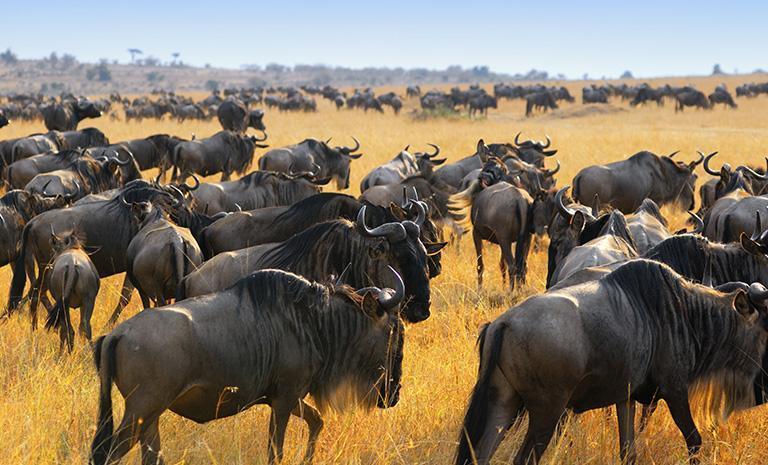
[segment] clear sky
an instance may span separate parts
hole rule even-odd
[[[53,51],[72,53],[84,62],[106,58],[129,62],[128,48],[138,48],[165,61],[177,50],[186,63],[236,68],[243,64],[330,64],[357,68],[371,66],[443,68],[455,64],[463,66],[488,65],[494,71],[514,73],[536,68],[577,78],[588,72],[591,77],[616,76],[627,69],[642,77],[709,73],[716,62],[727,72],[768,68],[766,25],[768,18],[768,0],[725,1],[558,1],[444,1],[392,0],[381,2],[329,0],[272,2],[231,0],[187,1],[164,0],[102,1],[34,1],[2,0],[0,50],[9,47],[23,58],[39,58]]]

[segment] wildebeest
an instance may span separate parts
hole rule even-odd
[[[51,231],[67,231],[76,230],[86,237],[85,248],[93,253],[90,257],[102,277],[124,272],[126,268],[125,256],[128,245],[138,230],[129,208],[124,202],[163,201],[170,202],[175,198],[159,186],[140,180],[128,184],[117,197],[110,200],[97,201],[68,208],[48,211],[40,214],[30,220],[25,227],[22,236],[20,252],[13,266],[13,277],[9,294],[8,311],[16,309],[21,301],[27,277],[32,285],[29,294],[31,298],[30,309],[35,327],[37,304],[39,298],[46,302],[47,284],[42,272],[53,256],[49,240]],[[126,305],[133,288],[126,279],[121,297],[116,307],[117,313]]]
[[[515,284],[525,282],[527,267],[527,259],[530,247],[532,234],[532,199],[526,191],[504,181],[497,182],[491,185],[484,179],[484,174],[493,168],[505,170],[506,166],[497,158],[491,158],[487,163],[479,180],[475,181],[467,190],[451,196],[450,205],[451,213],[465,231],[471,227],[476,254],[478,288],[482,287],[484,270],[483,251],[483,240],[488,241],[499,245],[501,252],[500,266],[503,280],[509,279],[510,289],[514,289]],[[517,243],[514,255],[512,251],[512,242]]]
[[[58,329],[60,338],[60,352],[66,343],[71,353],[74,343],[74,332],[72,328],[70,316],[70,308],[80,308],[80,318],[79,331],[90,343],[92,335],[90,320],[94,309],[96,297],[100,287],[99,274],[84,249],[76,230],[59,236],[52,229],[50,240],[51,247],[54,254],[49,279],[49,288],[56,303],[47,316],[46,329]]]
[[[77,129],[79,122],[87,118],[97,118],[101,116],[101,110],[100,112],[94,103],[87,100],[80,100],[78,101],[66,101],[59,104],[53,104],[41,107],[45,125],[48,130],[69,131]]]
[[[439,165],[445,162],[445,159],[439,160],[432,160],[440,153],[440,149],[437,145],[431,144],[427,144],[434,148],[434,152],[430,154],[426,153],[418,153],[412,154],[408,151],[409,145],[388,162],[373,169],[361,180],[360,189],[360,193],[365,192],[368,188],[379,185],[397,184],[406,178],[421,171],[419,165],[421,163],[428,163],[434,165]]]
[[[487,116],[488,108],[498,109],[497,100],[495,97],[485,94],[471,98],[469,101],[469,116],[472,117],[478,112],[482,115]]]
[[[321,185],[327,183],[329,179],[319,180],[311,173],[287,174],[268,171],[255,171],[235,181],[230,181],[214,183],[200,183],[198,188],[193,188],[191,193],[193,201],[192,208],[200,213],[213,214],[279,206],[286,206],[318,193]]]
[[[522,160],[539,168],[543,168],[545,158],[553,156],[557,153],[557,149],[547,150],[551,145],[551,140],[548,135],[545,136],[546,140],[546,144],[542,141],[527,140],[520,142],[519,138],[521,134],[519,131],[514,138],[514,153]]]
[[[252,163],[255,147],[264,148],[268,146],[260,143],[268,138],[265,132],[263,138],[258,138],[254,136],[247,136],[229,131],[221,131],[208,138],[182,142],[177,144],[173,151],[172,158],[173,171],[172,176],[172,181],[185,182],[186,178],[194,173],[207,176],[217,173],[222,173],[222,182],[230,179],[232,173],[244,174]]]
[[[290,415],[304,419],[310,429],[305,462],[310,463],[323,422],[319,411],[302,400],[310,394],[321,410],[331,407],[339,410],[350,405],[341,398],[342,390],[365,407],[393,408],[398,402],[402,369],[404,329],[397,313],[404,294],[402,279],[395,275],[395,290],[367,287],[356,291],[349,287],[314,283],[296,275],[276,270],[268,270],[252,274],[225,291],[139,314],[97,341],[94,352],[100,383],[98,424],[91,451],[93,465],[115,463],[131,449],[137,441],[141,443],[143,463],[157,463],[161,452],[158,419],[166,409],[200,423],[234,415],[256,404],[268,404],[272,409],[269,443],[269,464],[282,460],[284,436]],[[113,431],[111,391],[113,381],[126,398],[125,413],[117,430]]]
[[[48,198],[27,192],[23,190],[11,190],[0,198],[0,266],[4,266],[14,261],[19,252],[23,228],[34,216],[48,210],[63,207],[67,204],[67,200],[62,196]]]
[[[140,175],[133,159],[121,160],[117,158],[95,160],[90,157],[84,156],[78,158],[65,168],[36,175],[33,179],[28,182],[24,189],[30,192],[45,196],[60,195],[64,196],[71,200],[77,200],[89,194],[96,193],[116,188],[130,181],[138,179]],[[122,165],[130,166],[134,165],[130,171],[134,176],[125,178],[120,169]]]
[[[138,164],[141,171],[159,167],[163,176],[170,165],[174,148],[181,142],[186,142],[186,140],[173,136],[165,134],[156,134],[145,138],[135,139],[111,145],[90,149],[89,152],[95,159],[101,156],[109,156],[109,151],[116,151],[120,154],[121,158],[125,158],[121,152],[127,150],[132,154]]]
[[[263,131],[267,129],[263,122],[264,112],[258,109],[249,111],[243,102],[235,98],[229,98],[221,103],[217,111],[217,117],[223,129],[240,133],[245,133],[248,127]]]
[[[661,213],[657,204],[652,199],[645,199],[640,206],[632,214],[627,216],[626,221],[635,248],[640,255],[642,255],[655,246],[664,240],[670,237],[671,233],[668,228],[668,223]]]
[[[15,161],[6,168],[4,177],[10,188],[15,189],[23,189],[36,175],[66,168],[84,155],[84,150],[64,150],[57,152],[49,152],[32,156],[21,160]]]
[[[328,145],[331,139],[324,142],[314,139],[306,139],[297,144],[268,151],[259,160],[258,164],[260,170],[288,173],[293,171],[302,172],[312,172],[319,178],[325,178],[332,177],[336,179],[337,189],[345,189],[349,188],[350,168],[351,160],[360,158],[363,154],[355,153],[360,147],[359,141],[353,137],[355,144],[354,148],[344,146],[332,147]],[[321,169],[316,173],[318,167]]]
[[[154,207],[149,201],[131,204],[132,211],[139,226],[139,230],[130,243],[126,252],[127,276],[140,295],[144,308],[150,308],[151,301],[162,306],[175,296],[177,287],[185,276],[202,264],[203,258],[200,248],[188,229],[179,227],[167,219],[162,209]]]
[[[648,151],[641,151],[624,160],[603,165],[590,166],[580,170],[573,180],[573,188],[574,199],[583,204],[589,204],[597,194],[602,203],[608,204],[624,213],[630,213],[637,209],[645,198],[649,198],[659,205],[673,203],[687,210],[693,210],[696,176],[694,169],[705,159],[700,153],[698,159],[687,164],[673,160],[675,152],[667,156],[660,156]]]
[[[415,86],[407,86],[406,91],[406,96],[409,97],[419,97],[421,94],[421,90],[419,86],[417,85],[413,85]]]
[[[390,265],[402,275],[405,282],[406,302],[403,311],[404,317],[411,322],[418,322],[427,319],[430,313],[430,291],[428,271],[428,254],[438,252],[445,244],[436,244],[428,251],[420,239],[420,226],[426,219],[426,213],[423,209],[415,221],[389,222],[371,229],[365,226],[366,207],[359,210],[356,224],[345,220],[338,220],[317,224],[281,243],[260,245],[236,251],[218,254],[184,279],[176,300],[210,293],[225,289],[243,277],[260,269],[274,268],[294,272],[310,279],[327,279],[329,275],[340,276],[343,282],[355,287],[377,282],[389,282],[385,266]]]
[[[621,212],[614,210],[608,216],[595,238],[585,243],[575,246],[558,264],[549,283],[553,286],[565,280],[574,274],[587,268],[605,265],[616,262],[622,262],[639,256],[625,218]],[[580,235],[582,230],[575,229],[576,234]]]
[[[608,95],[603,89],[592,87],[584,87],[582,90],[582,104],[595,103],[600,103],[604,104],[608,103]]]
[[[526,101],[526,117],[532,116],[533,111],[539,109],[545,113],[550,109],[555,109],[559,108],[551,92],[547,91],[543,91],[528,95],[525,97]]]
[[[67,149],[74,149],[85,148],[108,145],[109,141],[103,132],[95,128],[87,128],[82,130],[61,132],[57,131],[53,131],[43,134],[36,134],[16,140],[11,147],[11,153],[2,155],[8,164],[42,153],[59,151]]]
[[[682,112],[686,106],[695,107],[703,109],[711,109],[711,104],[707,97],[703,92],[693,89],[675,93],[676,103],[675,112]]]
[[[718,86],[713,93],[708,96],[708,100],[713,108],[717,104],[722,104],[730,107],[731,108],[737,108],[738,105],[734,102],[733,98],[729,92],[724,87]]]
[[[634,401],[649,404],[663,398],[683,436],[692,460],[701,447],[701,437],[691,415],[689,392],[698,388],[715,390],[708,406],[718,414],[727,415],[734,410],[751,404],[752,386],[765,350],[768,321],[765,306],[768,291],[760,284],[729,283],[714,291],[708,287],[690,283],[665,265],[652,261],[634,260],[599,280],[532,297],[507,312],[481,331],[480,339],[480,369],[460,433],[456,465],[487,464],[507,431],[525,411],[529,416],[529,424],[523,444],[515,457],[515,465],[537,463],[541,458],[562,416],[568,409],[578,413],[616,404],[622,460],[634,463]]]

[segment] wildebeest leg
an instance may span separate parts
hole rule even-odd
[[[510,291],[514,290],[517,273],[514,258],[511,247],[511,243],[509,241],[499,238],[500,247],[501,251],[502,259],[506,264],[508,274]]]
[[[161,445],[158,424],[158,417],[150,424],[144,424],[140,439],[142,454],[142,465],[162,465],[164,462],[160,454],[161,450]]]
[[[156,302],[156,306],[166,306],[167,304],[167,302],[166,298],[162,295],[161,295]]]
[[[156,444],[155,453],[159,453],[160,444],[157,423],[163,408],[154,411],[151,407],[158,404],[158,399],[154,396],[150,396],[143,392],[134,392],[131,396],[127,396],[124,416],[112,439],[109,456],[107,463],[113,465],[129,452],[138,441],[142,440],[142,465],[153,463],[145,460],[145,444],[149,445]]]
[[[283,401],[278,400],[272,405],[272,409],[270,417],[269,434],[269,446],[268,463],[271,465],[278,463],[282,460],[285,434],[289,418],[294,407]]]
[[[140,290],[139,289],[140,300],[141,298],[143,308],[146,309],[151,307],[151,302],[149,298],[145,293]]]
[[[80,321],[79,328],[80,334],[86,338],[90,342],[92,339],[92,329],[90,323],[94,308],[96,295],[88,296],[84,299],[83,304],[80,310]]]
[[[507,266],[504,255],[500,253],[500,258],[499,265],[501,273],[502,279],[502,285],[506,287],[507,281]]]
[[[134,288],[126,273],[123,284],[120,297],[116,306],[109,320],[108,324],[112,326],[116,324],[119,317],[122,311],[129,302]]]
[[[698,464],[699,462],[696,456],[702,444],[702,439],[692,417],[687,392],[677,392],[675,396],[665,396],[664,398],[675,423],[685,438],[688,450],[690,462],[692,464]]]
[[[533,406],[528,406],[529,416],[529,423],[524,442],[514,460],[514,465],[520,465],[537,464],[545,451],[558,424],[560,419],[565,413],[565,406],[568,401],[557,399],[550,399],[548,403],[547,401],[538,402]]]
[[[526,282],[527,268],[527,259],[530,252],[530,248],[532,239],[532,234],[528,231],[524,231],[517,237],[515,255],[515,268],[517,273],[515,279],[522,283]]]
[[[303,461],[306,464],[311,463],[314,455],[317,439],[323,426],[323,421],[319,412],[313,407],[301,400],[298,406],[291,412],[293,415],[303,419],[307,424],[309,431],[308,443],[305,455]]]
[[[620,442],[620,456],[623,463],[630,464],[634,464],[636,460],[634,425],[635,411],[636,404],[632,399],[627,400],[616,404],[616,410],[618,423]]]
[[[473,239],[476,252],[477,262],[477,272],[478,290],[482,289],[483,275],[484,269],[482,253],[483,247],[482,238],[477,230],[473,228]]]

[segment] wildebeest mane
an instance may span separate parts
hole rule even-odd
[[[317,223],[339,218],[354,219],[360,207],[360,202],[353,197],[345,194],[333,193],[318,193],[293,204],[290,208],[276,217],[269,227],[278,228],[289,223],[294,230],[303,230]]]
[[[664,227],[668,227],[668,223],[662,214],[657,204],[652,199],[646,198],[637,209],[634,213],[646,213],[652,216],[658,220]]]
[[[608,215],[607,214],[607,219],[600,231],[600,236],[609,235],[620,238],[632,247],[635,247],[634,241],[628,228],[625,217],[619,210],[615,210]]]
[[[749,354],[761,345],[759,333],[748,329],[741,316],[733,307],[732,299],[704,286],[694,284],[684,279],[667,265],[653,261],[640,259],[632,261],[601,279],[608,288],[608,294],[612,308],[633,313],[653,349],[652,357],[680,357],[682,363],[691,362],[690,371],[684,376],[692,393],[707,391],[705,410],[711,420],[719,416],[727,417],[733,410],[754,404],[753,378],[760,365],[760,359],[751,359]],[[654,363],[651,359],[647,376],[653,378]]]

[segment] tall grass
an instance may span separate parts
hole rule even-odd
[[[524,119],[522,102],[504,102],[487,119],[473,120],[463,118],[414,120],[407,115],[417,102],[412,99],[399,117],[334,109],[323,101],[317,114],[283,114],[269,110],[265,118],[273,147],[294,143],[306,137],[333,138],[335,143],[349,144],[351,134],[361,139],[364,157],[353,162],[352,193],[356,194],[361,176],[408,145],[420,150],[428,142],[439,144],[451,161],[472,153],[479,137],[489,141],[510,141],[519,130],[526,137],[541,139],[549,133],[564,167],[558,176],[559,185],[567,184],[583,166],[617,160],[644,148],[661,154],[681,150],[680,158],[693,159],[697,149],[722,152],[719,161],[761,163],[768,147],[768,97],[740,101],[738,110],[690,111],[675,115],[672,104],[612,112],[585,111],[580,104],[564,104],[557,114]],[[323,464],[450,464],[467,398],[475,379],[477,367],[475,340],[479,326],[527,296],[543,289],[546,270],[546,247],[531,253],[527,284],[510,296],[501,285],[497,249],[486,243],[486,288],[477,293],[472,244],[467,239],[444,253],[444,273],[433,281],[433,316],[427,321],[407,328],[402,397],[396,408],[369,413],[353,412],[328,416],[319,442],[316,463]],[[98,385],[89,347],[79,338],[73,355],[58,356],[58,336],[39,331],[31,333],[28,315],[19,315],[0,326],[0,464],[85,464],[95,427]],[[168,464],[257,464],[266,463],[268,408],[259,406],[232,418],[199,425],[168,412],[162,417],[160,426],[165,457]],[[547,450],[544,464],[606,464],[619,462],[615,415],[611,410],[597,410],[577,417],[568,424],[565,434]],[[725,425],[704,432],[703,464],[759,464],[768,462],[768,406],[737,414]],[[639,440],[640,463],[666,464],[685,463],[686,455],[683,439],[663,407]],[[122,123],[104,118],[85,122],[104,130],[113,142],[162,132],[203,138],[219,130],[217,122],[146,121],[141,123]],[[94,315],[94,334],[108,332],[107,317],[118,299],[121,276],[104,279]],[[291,419],[286,445],[286,463],[299,463],[307,436],[303,423]],[[524,427],[513,430],[498,452],[495,463],[508,463],[521,441]],[[0,130],[0,136],[6,139],[44,130],[41,124],[16,124]],[[5,302],[11,271],[6,267],[0,271],[0,299]],[[136,296],[122,318],[129,318],[140,310]],[[707,78],[695,83],[708,91],[720,81]],[[139,450],[135,447],[125,463],[139,463]],[[114,392],[116,418],[122,410],[121,396]],[[678,225],[685,219],[677,212],[667,211]],[[580,86],[573,84],[571,92],[580,97]]]

